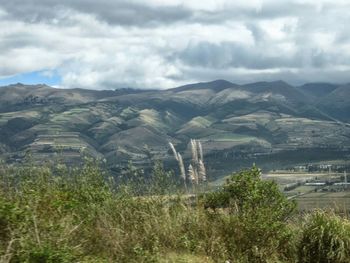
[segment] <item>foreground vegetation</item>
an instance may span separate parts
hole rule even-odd
[[[0,262],[226,262],[350,262],[350,221],[330,212],[319,211],[306,215],[295,214],[295,203],[287,200],[279,191],[275,183],[261,180],[259,169],[255,167],[234,175],[217,191],[211,193],[192,195],[185,194],[173,180],[173,173],[165,171],[160,163],[156,164],[152,177],[145,181],[137,171],[131,167],[125,176],[128,180],[119,178],[117,183],[93,162],[88,162],[80,169],[70,169],[62,165],[42,167],[28,166],[20,168],[2,167],[0,173]]]

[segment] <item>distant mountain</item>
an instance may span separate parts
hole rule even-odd
[[[339,87],[339,85],[327,83],[308,83],[298,87],[298,88],[306,94],[315,98],[320,98],[325,96],[329,94],[335,90]]]
[[[243,87],[247,90],[253,93],[258,94],[265,94],[278,95],[282,96],[287,100],[295,102],[305,102],[308,98],[301,92],[296,88],[290,85],[283,81],[275,81],[273,82],[260,82],[249,84],[244,85]]]
[[[317,107],[328,113],[332,116],[338,119],[346,122],[350,122],[350,84],[345,84],[347,85],[342,85],[338,86],[338,87],[319,99],[317,103]]]
[[[347,159],[350,152],[350,86],[321,83],[306,84],[300,87],[294,87],[282,81],[254,83],[240,86],[224,80],[217,80],[211,82],[191,84],[167,90],[139,90],[127,89],[111,91],[103,91],[76,89],[57,89],[44,85],[26,85],[18,84],[0,88],[0,156],[8,162],[22,162],[26,152],[31,152],[34,160],[39,161],[62,159],[68,163],[80,162],[82,154],[88,154],[100,158],[105,158],[110,169],[118,172],[130,159],[137,165],[147,168],[154,159],[163,160],[167,165],[177,168],[167,145],[170,140],[188,161],[190,157],[188,141],[192,138],[201,140],[208,169],[213,176],[221,175],[244,166],[250,165],[254,162],[269,168],[334,159]]]
[[[18,83],[18,84],[6,86],[1,88],[0,91],[1,96],[0,99],[0,111],[16,105],[20,108],[23,107],[35,105],[56,104],[72,104],[85,103],[97,100],[109,96],[114,95],[115,91],[100,91],[80,89],[58,89],[50,87],[46,85],[25,85]]]
[[[218,92],[228,88],[232,88],[237,87],[239,86],[237,85],[225,80],[217,80],[209,82],[204,82],[192,84],[190,84],[174,88],[175,89],[169,89],[178,92],[192,90],[197,89],[209,89]]]

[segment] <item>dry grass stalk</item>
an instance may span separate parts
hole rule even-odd
[[[185,168],[181,154],[177,152],[175,147],[174,146],[170,141],[169,143],[170,147],[174,156],[174,157],[178,163],[180,171],[180,175],[184,182],[186,188],[186,184],[187,178],[190,180],[193,185],[197,185],[201,182],[205,182],[207,180],[206,173],[206,169],[204,163],[204,159],[202,146],[201,142],[194,139],[190,139],[191,154],[192,158],[190,164],[188,168],[188,178],[186,174]]]
[[[180,171],[180,175],[184,182],[185,189],[187,189],[186,178],[186,173],[185,168],[181,154],[177,152],[175,147],[174,146],[170,141],[169,143],[170,147],[173,153],[175,159],[178,163]]]
[[[206,171],[203,159],[203,153],[202,146],[200,141],[192,140],[191,138],[191,145],[192,159],[191,163],[195,180],[193,180],[193,182],[198,185],[201,181],[202,182],[206,181]]]
[[[199,167],[198,171],[199,179],[204,182],[207,180],[206,175],[206,170],[203,162],[200,158],[199,163]]]
[[[196,179],[195,171],[194,170],[192,165],[190,164],[188,168],[188,174],[190,179],[193,184],[195,183]]]
[[[183,160],[183,159],[180,153],[177,154],[178,158],[178,161],[180,170],[180,174],[183,179],[185,182],[186,184],[186,174],[184,165]]]
[[[197,143],[196,140],[191,139],[190,144],[191,142],[191,149],[192,157],[192,161],[193,163],[197,163],[198,161]]]
[[[200,161],[201,159],[203,163],[204,160],[203,155],[203,151],[201,142],[200,141],[197,143],[199,155]]]
[[[173,153],[174,157],[178,162],[179,160],[178,159],[178,155],[174,146],[170,141],[169,143],[170,147]]]
[[[0,257],[0,263],[10,263],[13,255],[12,254],[11,252],[13,243],[17,240],[13,238],[9,241],[9,242],[7,246],[6,251],[3,256]]]

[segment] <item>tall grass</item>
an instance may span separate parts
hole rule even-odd
[[[202,183],[207,181],[207,177],[206,170],[204,162],[203,148],[201,142],[191,138],[190,143],[191,154],[192,158],[188,167],[187,174],[185,168],[182,156],[181,154],[177,152],[175,146],[169,141],[169,145],[174,157],[178,164],[180,172],[180,175],[184,184],[184,187],[187,193],[187,180],[191,183],[193,190],[199,190],[198,186]]]
[[[316,211],[316,212],[307,216],[304,224],[300,242],[298,246],[299,256],[299,262],[328,262],[343,263],[350,262],[350,221],[332,213],[334,212]]]
[[[186,251],[190,253],[195,252],[204,255],[205,251],[199,247],[199,240],[194,240],[193,226],[199,226],[204,215],[202,210],[195,211],[190,205],[179,196],[165,195],[164,190],[164,177],[169,176],[158,163],[154,169],[154,175],[159,178],[158,185],[153,185],[146,191],[148,195],[142,196],[135,192],[133,184],[116,185],[95,163],[88,162],[82,169],[69,169],[63,166],[51,167],[34,167],[12,168],[3,169],[1,175],[0,200],[0,242],[1,262],[139,262],[157,262],[169,251]]]
[[[262,194],[261,198],[267,198],[269,186],[260,181],[259,177],[255,176],[257,170],[247,171],[231,181],[224,189],[238,193],[233,186],[242,186],[245,178],[249,178],[252,186],[244,189],[248,192],[246,205],[239,206],[239,199],[242,195],[231,195],[229,202],[216,209],[206,208],[209,199],[196,197],[194,201],[176,192],[178,188],[171,188],[171,182],[165,178],[173,178],[171,172],[165,171],[161,164],[156,164],[151,183],[138,185],[149,188],[135,191],[135,182],[118,184],[94,162],[87,162],[83,167],[74,169],[60,165],[44,167],[27,166],[23,167],[1,167],[0,172],[0,262],[188,262],[226,262],[296,262],[299,258],[299,262],[343,262],[348,256],[348,223],[337,217],[324,214],[321,221],[318,214],[305,218],[302,230],[289,222],[289,213],[277,218],[276,207],[270,206],[268,202],[255,202],[258,194]],[[310,251],[320,249],[329,251],[316,261],[307,261],[313,257]],[[281,199],[274,203],[278,205],[290,205]],[[321,232],[333,237],[329,243]],[[322,261],[324,257],[334,261]],[[254,208],[247,206],[250,201]],[[139,177],[133,169],[132,174]],[[256,196],[249,199],[249,194]],[[283,213],[288,210],[280,208]],[[328,221],[333,222],[329,228]]]

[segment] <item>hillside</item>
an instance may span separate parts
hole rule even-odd
[[[282,81],[237,85],[221,79],[213,82],[192,84],[168,90],[134,90],[130,89],[109,91],[55,89],[44,85],[29,86],[18,84],[0,88],[0,156],[8,162],[21,162],[28,151],[32,153],[32,158],[37,161],[51,160],[55,158],[62,159],[69,163],[78,163],[84,153],[100,158],[105,158],[109,167],[113,170],[119,170],[131,159],[136,165],[147,167],[152,159],[160,159],[170,165],[174,164],[167,142],[171,141],[179,151],[184,153],[185,159],[189,158],[188,143],[191,137],[202,141],[208,168],[214,176],[223,170],[231,171],[254,162],[263,162],[269,168],[308,162],[338,158],[348,158],[350,150],[350,116],[349,85],[336,85],[320,83],[307,84],[301,87],[294,87]]]

